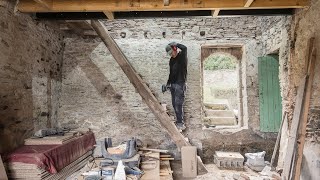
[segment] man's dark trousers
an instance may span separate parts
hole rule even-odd
[[[172,103],[176,116],[177,120],[176,121],[177,124],[184,123],[184,117],[183,106],[185,98],[185,95],[186,87],[185,83],[173,83],[175,84],[171,84],[171,89],[170,87],[172,99]]]

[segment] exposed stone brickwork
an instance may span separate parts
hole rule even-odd
[[[224,136],[219,132],[204,132],[202,128],[201,111],[202,106],[201,95],[200,53],[201,45],[220,44],[238,44],[243,45],[244,52],[242,62],[243,99],[245,107],[251,106],[244,111],[244,129],[232,133],[239,143],[259,130],[259,104],[257,86],[257,57],[263,55],[261,39],[263,24],[265,20],[272,21],[273,17],[236,17],[232,18],[203,18],[126,20],[104,21],[105,24],[132,65],[155,93],[160,101],[168,104],[171,111],[171,101],[169,93],[161,94],[161,85],[166,83],[168,76],[168,62],[169,58],[166,54],[164,48],[167,43],[174,41],[185,44],[188,48],[189,63],[188,68],[188,87],[185,106],[185,117],[188,128],[186,134],[190,141],[206,152],[217,150],[218,146],[213,146],[212,140],[216,138],[220,139]],[[132,136],[136,136],[151,145],[157,147],[171,149],[175,148],[168,136],[158,122],[124,74],[102,42],[98,39],[89,39],[77,37],[65,38],[66,46],[64,56],[61,102],[58,117],[61,126],[84,127],[89,127],[93,129],[98,139],[104,137],[114,137],[116,142],[120,142]],[[251,143],[261,142],[261,138],[257,135]],[[268,147],[272,147],[273,141],[265,141],[264,147],[269,143]],[[214,154],[205,153],[206,157],[212,158]],[[201,145],[205,141],[205,146]]]
[[[14,12],[13,7],[15,2],[4,1],[0,1],[0,82],[1,86],[0,93],[0,153],[11,150],[21,144],[25,138],[30,136],[33,131],[38,129],[57,125],[57,113],[59,97],[61,86],[61,70],[63,50],[63,36],[57,31],[52,28],[57,25],[33,21],[30,16]]]

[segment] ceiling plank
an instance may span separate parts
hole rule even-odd
[[[221,9],[217,9],[213,11],[212,12],[212,16],[214,17],[218,17],[220,10]]]
[[[164,4],[164,6],[169,6],[170,2],[170,0],[163,0]]]
[[[49,10],[51,9],[52,5],[52,0],[47,1],[49,0],[34,0],[35,2],[39,4],[43,7]]]
[[[52,0],[52,8],[49,10],[42,5],[31,0],[20,0],[17,6],[19,11],[24,12],[99,12],[108,11],[112,12],[119,11],[163,11],[186,10],[201,10],[224,9],[248,9],[248,7],[244,7],[244,0],[211,0],[191,1],[171,0],[169,6],[164,6],[163,0],[153,0],[151,4],[148,0],[107,0],[109,1],[101,0],[67,0]],[[309,4],[309,0],[256,0],[251,4],[250,9],[263,9],[286,8],[303,8]]]
[[[104,11],[102,12],[106,15],[109,20],[114,20],[114,13],[109,11]]]
[[[250,7],[251,5],[254,1],[255,0],[247,0],[244,6],[245,7]]]

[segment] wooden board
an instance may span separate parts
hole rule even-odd
[[[141,166],[141,170],[145,172],[144,173],[141,177],[141,180],[160,180],[160,162],[159,157],[160,159],[160,153],[155,152],[150,154],[149,154],[146,156],[152,157],[159,160],[153,160],[143,161]],[[152,168],[146,168],[149,167],[145,164],[151,164]],[[155,166],[152,165],[156,164],[155,165]]]
[[[165,161],[160,161],[160,180],[173,180],[173,175],[172,177],[173,172],[171,168],[169,160]]]
[[[308,78],[306,90],[304,103],[303,108],[303,113],[302,118],[299,125],[300,129],[299,137],[297,141],[298,142],[300,142],[297,144],[298,148],[296,149],[298,149],[296,157],[296,167],[294,171],[293,170],[294,174],[293,176],[295,180],[299,180],[300,178],[301,171],[301,167],[303,155],[303,150],[305,142],[306,133],[306,129],[308,120],[309,109],[310,105],[310,101],[312,92],[313,80],[315,72],[314,72],[316,61],[316,50],[314,47],[314,38],[311,38],[309,42],[310,46],[309,48],[313,50],[309,51],[308,64],[308,70],[307,72]]]
[[[300,85],[298,89],[294,111],[289,135],[288,139],[288,143],[287,152],[285,157],[284,166],[283,175],[285,179],[289,179],[289,178],[291,175],[292,162],[294,158],[294,155],[296,151],[296,145],[297,135],[302,108],[303,100],[305,92],[306,81],[306,77],[302,79],[302,83]]]
[[[7,176],[3,163],[1,156],[0,154],[0,180],[7,180],[8,179]]]
[[[77,136],[70,135],[66,135],[68,136],[53,136],[41,138],[31,138],[25,139],[24,145],[60,145],[70,141],[71,140]]]
[[[163,0],[155,0],[151,1],[143,0],[107,0],[94,0],[88,1],[80,0],[48,0],[51,4],[46,5],[35,2],[35,0],[20,0],[17,7],[20,12],[87,12],[85,11],[94,12],[98,12],[109,11],[113,12],[118,11],[159,11],[198,10],[228,9],[261,9],[284,8],[301,8],[308,5],[309,0],[277,0],[273,1],[269,0],[256,0],[252,2],[252,0],[248,0],[248,4],[245,0],[200,0],[194,0],[190,1],[184,0],[171,0],[169,5],[165,6]]]
[[[166,112],[162,107],[160,103],[153,94],[149,88],[144,82],[131,65],[112,37],[109,35],[108,31],[103,24],[96,20],[92,20],[91,23],[93,28],[97,33],[100,37],[121,68],[142,98],[159,121],[162,126],[168,133],[177,146],[180,148],[184,146],[190,146],[190,143],[186,141],[183,135],[179,131],[176,127],[174,123]],[[198,170],[199,174],[203,174],[208,172],[202,161],[198,157]]]

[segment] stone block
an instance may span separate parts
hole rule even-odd
[[[224,169],[241,170],[243,169],[244,159],[244,158],[240,153],[236,152],[228,152],[216,151],[214,157],[214,163],[216,164],[218,168]]]

